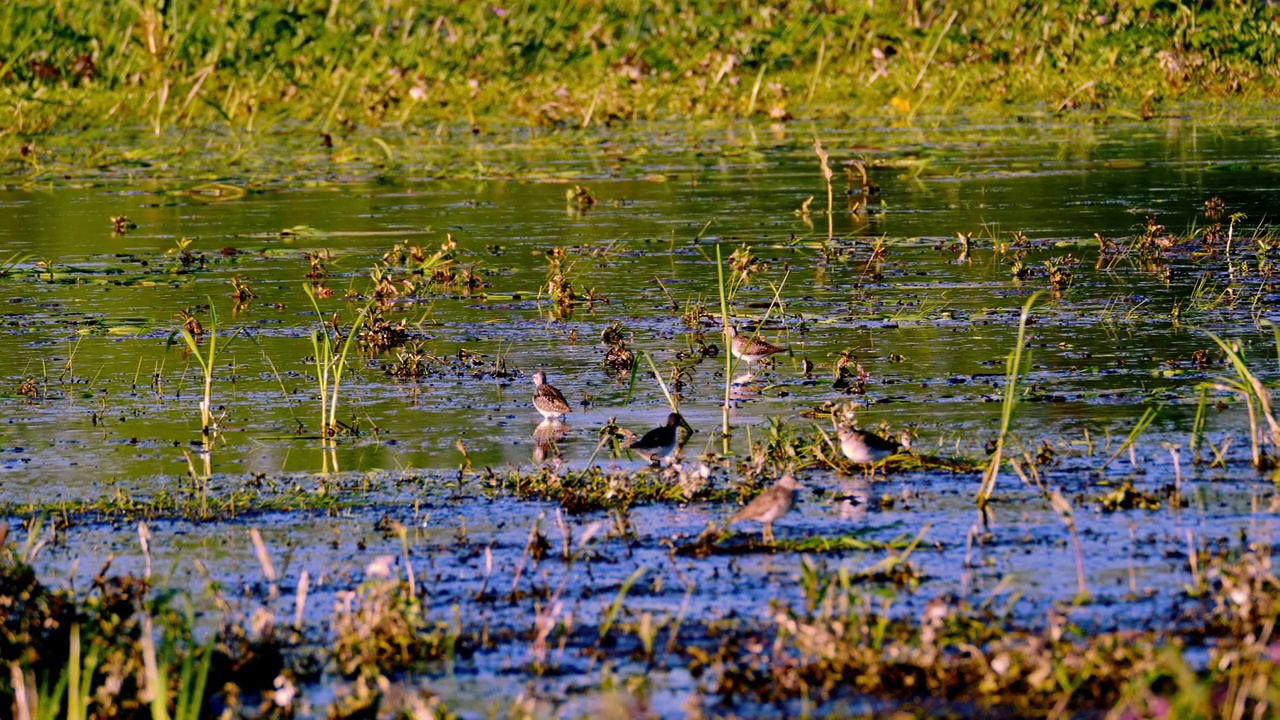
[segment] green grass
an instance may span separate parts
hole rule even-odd
[[[1135,118],[1160,113],[1160,102],[1225,97],[1276,97],[1280,9],[1242,0],[1213,4],[1058,2],[1035,4],[998,0],[735,4],[701,0],[685,3],[511,1],[423,6],[410,0],[364,3],[299,0],[103,3],[16,1],[0,9],[0,103],[9,109],[0,132],[22,137],[74,126],[134,123],[150,132],[218,124],[252,134],[300,121],[320,132],[339,133],[361,126],[447,121],[475,123],[492,116],[581,128],[618,119],[716,116],[821,117],[882,112],[901,122],[976,105],[991,107],[1041,105],[1045,110],[1106,109]],[[18,154],[11,148],[13,162],[35,170],[42,163],[37,153]]]
[[[1018,391],[1018,380],[1024,373],[1024,350],[1027,321],[1032,307],[1043,291],[1037,291],[1030,296],[1022,308],[1015,347],[1006,358],[1006,377],[1002,404],[1001,423],[994,450],[983,477],[976,499],[979,508],[985,508],[994,492],[1015,409],[1020,399]],[[1025,366],[1030,366],[1030,354],[1028,350]]]

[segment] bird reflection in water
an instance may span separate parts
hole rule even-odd
[[[559,445],[569,427],[558,420],[545,419],[537,425],[533,433],[534,448],[533,455],[534,462],[539,464],[548,463],[558,464],[561,459],[561,453]]]

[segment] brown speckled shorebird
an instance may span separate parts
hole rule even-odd
[[[533,398],[534,407],[540,412],[544,419],[551,420],[560,419],[571,410],[562,393],[556,388],[547,383],[545,373],[540,370],[534,373],[533,379],[535,387]]]
[[[788,513],[793,505],[795,491],[803,487],[789,473],[782,476],[779,480],[730,518],[726,528],[733,523],[744,520],[755,520],[763,523],[762,537],[763,541],[771,544],[775,541],[772,529],[772,523]]]
[[[871,465],[880,462],[904,449],[909,448],[909,441],[904,437],[902,442],[885,439],[873,433],[845,426],[838,429],[838,434],[842,453],[853,463],[861,465]]]
[[[672,412],[667,418],[665,424],[647,432],[641,437],[631,442],[628,448],[647,458],[652,462],[659,463],[674,456],[679,446],[679,428],[683,427],[692,433],[693,429],[678,412]]]
[[[752,363],[774,354],[785,352],[785,348],[776,346],[758,337],[739,334],[733,325],[729,325],[729,330],[732,354],[736,357],[747,362],[747,371],[750,375]]]

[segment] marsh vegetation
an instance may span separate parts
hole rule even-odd
[[[1183,9],[995,6],[979,3],[852,6],[655,6],[642,23],[622,6],[458,6],[428,17],[408,4],[11,4],[0,11],[5,168],[0,195],[0,346],[6,360],[0,379],[0,707],[25,718],[370,717],[657,715],[1268,717],[1280,701],[1274,625],[1280,586],[1272,565],[1280,433],[1273,396],[1280,369],[1274,192],[1280,172],[1267,96],[1274,92],[1275,8],[1232,3]],[[558,391],[534,406],[537,373]]]

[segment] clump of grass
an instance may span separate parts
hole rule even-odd
[[[217,312],[211,301],[209,306],[210,320],[207,343],[203,351],[200,344],[200,338],[192,330],[200,330],[202,335],[204,328],[196,322],[193,326],[188,319],[182,327],[170,334],[166,343],[166,349],[174,345],[176,338],[181,337],[191,357],[195,359],[202,373],[203,391],[199,406],[201,422],[201,436],[203,449],[209,451],[220,433],[217,420],[213,413],[212,396],[213,378],[219,354],[227,349],[219,345],[219,332]],[[242,332],[244,328],[239,328],[223,341],[228,345]]]
[[[565,192],[566,202],[580,212],[585,210],[595,205],[597,201],[588,188],[584,186],[574,185]]]
[[[118,236],[127,234],[138,227],[136,223],[126,216],[112,216],[110,219],[112,226],[112,232],[113,236]]]
[[[237,306],[246,304],[251,300],[257,297],[256,293],[252,291],[248,284],[240,280],[238,276],[233,275],[231,279],[232,291],[231,296]]]
[[[7,541],[7,528],[0,526],[0,608],[4,608],[4,625],[0,637],[0,661],[9,671],[0,682],[0,707],[13,711],[14,720],[148,718],[155,720],[198,720],[219,707],[228,717],[242,717],[259,710],[273,717],[292,717],[302,706],[299,682],[316,679],[319,669],[355,677],[356,691],[338,692],[326,715],[345,718],[358,709],[371,716],[381,709],[421,718],[447,713],[435,697],[395,701],[383,695],[395,675],[434,667],[473,645],[458,626],[430,620],[415,590],[411,568],[405,581],[390,577],[391,557],[377,558],[366,571],[367,579],[353,591],[343,591],[328,623],[327,641],[310,647],[302,642],[309,633],[301,624],[307,574],[303,572],[294,627],[286,632],[270,610],[259,607],[252,617],[236,618],[216,587],[209,592],[226,614],[213,628],[199,626],[194,607],[182,594],[155,590],[147,578],[107,574],[110,560],[85,593],[51,589],[39,581],[29,563],[32,545],[22,552]]]
[[[1280,423],[1276,418],[1272,403],[1272,392],[1249,367],[1239,344],[1227,342],[1209,330],[1199,329],[1210,337],[1227,356],[1236,374],[1235,378],[1220,377],[1211,385],[1214,389],[1231,392],[1245,400],[1250,426],[1250,440],[1253,466],[1260,469],[1274,466],[1274,460],[1266,452],[1264,444],[1280,448]]]
[[[756,635],[754,629],[722,637],[716,657],[704,659],[720,668],[714,689],[722,698],[780,703],[817,695],[828,701],[875,699],[899,707],[917,707],[934,715],[980,713],[1001,716],[1091,715],[1227,718],[1266,715],[1280,671],[1272,650],[1273,613],[1280,607],[1280,585],[1271,568],[1269,549],[1243,551],[1238,557],[1203,557],[1204,601],[1181,618],[1178,626],[1168,630],[1101,633],[1076,627],[1064,613],[1051,610],[1046,621],[1027,628],[1012,618],[1017,614],[997,614],[952,598],[931,600],[916,617],[892,611],[892,599],[882,599],[863,589],[858,574],[847,568],[825,569],[805,562],[798,583],[804,601],[774,614],[776,633],[772,641],[734,644]],[[1205,636],[1217,639],[1208,648],[1188,646]],[[1203,661],[1191,660],[1204,652],[1209,656]]]
[[[411,582],[392,579],[386,563],[375,563],[374,574],[353,592],[345,593],[335,610],[331,627],[332,643],[331,659],[338,671],[346,675],[361,674],[385,675],[424,667],[429,663],[453,658],[458,649],[459,629],[428,618],[421,600],[413,594]]]
[[[194,641],[194,617],[189,605],[185,612],[167,597],[152,597],[149,581],[125,576],[107,576],[105,566],[85,597],[44,586],[35,576],[33,569],[0,532],[0,607],[6,608],[4,633],[0,633],[0,659],[10,666],[10,683],[0,683],[0,707],[14,708],[18,718],[68,717],[82,720],[143,716],[189,720],[202,716],[207,699],[214,651],[213,644]],[[239,660],[222,652],[218,688],[241,679],[226,671]]]
[[[610,375],[624,378],[630,376],[635,367],[637,357],[635,353],[628,345],[630,337],[625,328],[618,321],[613,321],[602,332],[600,338],[606,347],[602,363],[605,370]]]
[[[425,351],[422,341],[416,340],[410,340],[401,348],[396,351],[396,357],[394,363],[385,367],[387,373],[395,378],[416,380],[426,377],[430,373],[429,362],[444,362]]]
[[[637,505],[657,503],[684,503],[698,501],[721,502],[736,501],[739,495],[737,489],[718,486],[702,477],[700,482],[682,482],[681,473],[691,472],[672,467],[664,470],[646,469],[637,471],[607,470],[593,465],[583,470],[556,471],[547,467],[525,472],[513,468],[502,473],[487,468],[482,474],[482,481],[490,488],[512,493],[519,498],[548,500],[559,503],[569,513],[581,513],[606,509],[624,510]]]
[[[380,263],[371,271],[375,295],[380,301],[386,302],[402,294],[418,297],[442,290],[456,290],[460,296],[467,296],[488,284],[479,269],[480,261],[464,266],[459,259],[463,254],[451,234],[446,232],[446,238],[435,252],[410,244],[397,244],[384,254]],[[406,271],[408,276],[398,277],[397,271]]]
[[[1102,512],[1112,512],[1131,509],[1158,510],[1161,506],[1161,500],[1155,495],[1137,490],[1131,481],[1126,480],[1121,485],[1110,491],[1097,496],[1093,500]]]
[[[393,322],[385,318],[381,309],[371,307],[367,318],[357,336],[361,350],[370,355],[379,355],[401,346],[409,342],[412,336],[407,326],[407,320],[402,318],[398,321]]]
[[[337,420],[337,414],[342,378],[347,367],[351,349],[369,315],[372,301],[359,311],[344,335],[338,331],[336,319],[327,323],[319,307],[317,294],[310,284],[303,284],[303,288],[312,303],[320,327],[313,332],[311,337],[315,360],[316,380],[319,392],[320,436],[327,440],[334,438],[347,428]]]

